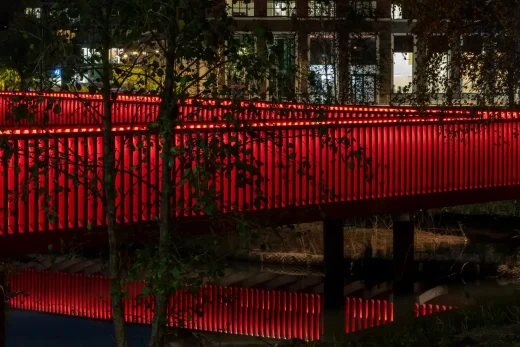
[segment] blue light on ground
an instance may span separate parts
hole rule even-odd
[[[103,347],[114,347],[113,326],[111,322],[99,321],[77,318],[72,318],[54,315],[50,315],[24,311],[10,311],[7,316],[7,347]],[[150,327],[144,326],[128,326],[128,333],[131,347],[137,347],[146,346],[151,331]]]

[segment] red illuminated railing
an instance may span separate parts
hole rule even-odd
[[[323,297],[319,295],[227,287],[204,286],[195,294],[191,294],[186,291],[178,291],[171,299],[169,305],[169,326],[178,326],[198,330],[285,339],[296,338],[307,340],[318,340],[323,332]],[[10,300],[11,308],[71,316],[105,320],[111,319],[109,279],[101,276],[91,276],[25,270],[10,276],[10,291],[20,293]],[[384,325],[393,321],[393,304],[383,300],[369,300],[346,298],[346,333]],[[149,325],[153,317],[153,299],[140,297],[144,282],[131,282],[126,285],[127,297],[124,301],[126,322]],[[417,317],[451,309],[445,306],[416,305]]]
[[[458,108],[447,109],[435,108],[420,110],[411,107],[357,106],[334,105],[332,106],[243,101],[217,100],[199,100],[189,99],[179,107],[179,119],[185,122],[220,122],[235,118],[244,121],[267,122],[280,125],[278,122],[319,120],[324,121],[357,120],[365,123],[370,122],[407,121],[439,121],[482,119],[519,119],[519,113],[496,110],[473,110]],[[31,126],[99,126],[103,113],[102,96],[82,93],[39,93],[0,92],[0,127],[10,127],[22,125]],[[113,124],[117,126],[134,126],[145,125],[156,119],[159,107],[159,98],[151,96],[118,95],[112,106]],[[14,121],[12,117],[14,113],[13,109],[22,105],[28,105],[29,112],[35,119]],[[60,105],[59,112],[54,113],[54,107],[46,108],[49,103]]]

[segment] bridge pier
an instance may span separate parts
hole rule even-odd
[[[415,305],[416,301],[414,287],[414,222],[412,214],[393,215],[393,275],[394,279],[393,292],[394,321],[406,322],[414,318],[415,312]]]
[[[324,271],[325,275],[324,284],[324,337],[327,339],[341,338],[345,333],[345,308],[344,285],[344,225],[342,219],[332,219],[324,221],[323,226],[324,262]]]
[[[394,288],[394,295],[410,295],[414,293],[414,224],[413,217],[411,214],[393,215],[393,266]]]

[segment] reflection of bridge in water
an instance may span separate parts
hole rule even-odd
[[[183,290],[177,291],[170,300],[169,325],[197,330],[284,339],[299,338],[306,340],[318,340],[323,332],[323,296],[318,294],[294,293],[283,291],[272,291],[261,289],[211,286],[207,285],[202,287],[198,292]],[[19,294],[10,300],[11,308],[54,314],[103,320],[111,320],[109,278],[105,276],[42,272],[31,270],[23,270],[10,276],[10,290]],[[387,324],[394,321],[393,303],[387,300],[347,298],[345,302],[345,332],[348,333]],[[128,295],[124,300],[126,322],[138,324],[150,324],[153,316],[153,301],[151,297],[142,297],[143,281],[134,281],[127,284],[124,289]],[[415,305],[416,316],[422,316],[451,309],[452,307],[436,305]]]

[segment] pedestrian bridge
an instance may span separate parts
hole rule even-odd
[[[513,111],[435,108],[424,110],[402,107],[331,106],[204,100],[189,100],[179,107],[179,121],[173,127],[175,145],[183,151],[172,164],[177,185],[173,193],[176,216],[186,221],[203,221],[208,219],[207,211],[198,202],[200,182],[189,182],[184,179],[185,172],[212,163],[213,175],[204,183],[213,188],[210,200],[215,201],[222,216],[238,211],[258,220],[269,220],[271,224],[308,222],[378,213],[400,213],[453,205],[520,198],[519,124],[520,114]],[[103,146],[100,122],[103,112],[100,95],[58,93],[50,94],[22,94],[2,92],[0,96],[0,141],[3,161],[0,167],[0,253],[45,251],[49,245],[68,235],[100,230],[106,227],[106,217],[99,191],[103,177],[101,169]],[[114,138],[116,151],[117,218],[122,224],[133,225],[152,222],[159,217],[159,197],[157,192],[161,190],[162,164],[159,135],[147,126],[157,118],[159,99],[148,96],[118,96],[112,105]],[[220,148],[208,156],[208,147]],[[253,173],[248,173],[247,165],[254,168]]]

